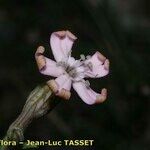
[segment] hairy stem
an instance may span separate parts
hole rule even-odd
[[[18,117],[10,126],[5,137],[4,136],[4,140],[8,140],[12,141],[13,140],[18,142],[24,140],[24,131],[28,126],[34,118],[37,118],[42,116],[46,114],[50,111],[58,104],[60,100],[56,99],[54,99],[54,96],[52,92],[48,86],[49,85],[41,85],[39,86],[38,86],[32,91],[27,99],[27,100],[20,115]],[[9,148],[5,146],[2,150],[7,149]]]

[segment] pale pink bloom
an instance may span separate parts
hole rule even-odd
[[[50,60],[52,59],[47,58],[43,55],[44,51],[44,47],[40,46],[37,50],[35,54],[35,56],[40,72],[45,75],[51,76],[57,78],[54,80],[49,80],[47,83],[48,85],[55,94],[65,99],[69,99],[71,95],[70,91],[71,87],[71,85],[84,102],[90,105],[92,104],[104,102],[107,96],[107,91],[106,89],[102,89],[100,93],[94,92],[90,87],[90,85],[88,81],[83,79],[86,78],[99,78],[105,76],[109,73],[109,60],[104,57],[100,52],[96,52],[93,56],[89,56],[85,57],[84,55],[81,55],[81,59],[77,60],[75,60],[75,58],[71,56],[71,51],[74,41],[77,39],[71,32],[67,31],[59,31],[52,33],[52,34],[50,38],[50,43],[53,54],[56,61]]]

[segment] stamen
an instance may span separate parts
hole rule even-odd
[[[88,55],[87,54],[86,59],[90,59],[91,57],[92,56]]]
[[[83,54],[81,54],[80,57],[81,60],[85,60],[85,55]]]

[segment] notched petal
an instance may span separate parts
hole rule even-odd
[[[85,73],[86,77],[97,78],[105,76],[109,73],[109,60],[99,52],[97,51],[91,58],[86,60],[85,63],[85,65],[86,63],[88,67],[91,62],[92,70],[89,66],[89,70],[86,70]]]
[[[50,41],[51,48],[55,59],[57,62],[61,61],[67,58],[71,55],[71,50],[75,40],[78,39],[69,31],[57,31],[59,32],[55,32],[51,34]]]
[[[101,91],[101,94],[99,95],[97,95],[95,104],[96,103],[98,103],[96,104],[104,102],[107,98],[107,89],[103,88]]]
[[[47,81],[47,84],[51,90],[55,93],[59,92],[58,91],[58,85],[56,81],[54,80],[51,80]]]
[[[54,34],[60,38],[61,39],[65,38],[66,36],[70,39],[74,41],[75,39],[76,41],[77,37],[69,31],[68,30],[66,31],[58,31],[54,33]]]
[[[46,49],[42,46],[39,46],[37,49],[36,54],[35,52],[36,55],[41,54],[43,54],[45,50]]]
[[[43,54],[45,50],[43,46],[39,46],[37,49],[36,54],[35,52],[35,57],[38,67],[40,71],[44,69],[45,67],[46,69],[46,61],[43,55],[41,54]]]
[[[80,97],[86,104],[91,105],[98,103],[101,103],[105,101],[107,97],[107,91],[106,89],[102,89],[101,93],[98,93],[94,91],[89,87],[87,89],[86,83],[82,81],[83,82],[74,82],[73,85],[74,90],[77,92]]]
[[[57,93],[59,94],[55,94],[62,98],[68,100],[70,99],[71,93],[71,92],[63,88]]]
[[[97,51],[96,53],[99,60],[100,60],[103,64],[106,59],[106,57],[99,52]]]
[[[104,64],[104,68],[107,70],[109,70],[110,62],[107,58]]]
[[[58,31],[53,33],[58,37],[62,39],[63,38],[65,38],[66,32],[64,31]]]
[[[71,94],[70,90],[71,86],[71,80],[67,78],[67,76],[65,75],[63,75],[59,77],[54,80],[49,80],[47,83],[50,88],[55,95],[60,97],[66,100],[68,100],[70,98]]]
[[[76,41],[77,37],[69,31],[67,29],[66,34],[70,39],[74,41],[75,39]]]

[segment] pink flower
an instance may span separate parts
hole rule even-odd
[[[83,79],[86,78],[99,78],[105,76],[109,73],[109,60],[104,57],[100,52],[96,52],[93,56],[89,56],[85,57],[84,55],[79,56],[82,58],[79,60],[75,60],[75,58],[71,56],[71,51],[74,41],[77,39],[71,32],[67,31],[60,31],[52,33],[52,34],[50,38],[50,43],[54,57],[56,61],[56,62],[48,58],[43,55],[44,51],[44,47],[40,46],[37,50],[35,54],[36,61],[40,72],[45,75],[51,76],[57,78],[54,80],[49,80],[47,83],[48,85],[55,94],[65,99],[69,99],[71,95],[70,91],[71,87],[71,85],[85,103],[91,105],[91,104],[100,103],[106,100],[107,95],[107,91],[106,88],[102,89],[100,93],[97,93],[90,88],[90,83],[86,80]]]

